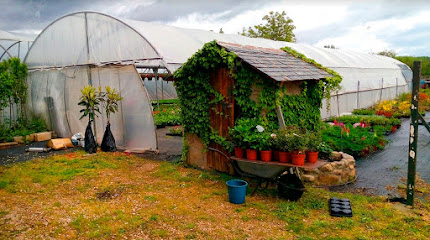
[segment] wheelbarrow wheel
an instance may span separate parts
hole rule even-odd
[[[305,189],[305,187],[299,177],[293,174],[285,174],[281,176],[280,176],[278,180],[278,190],[279,196],[285,199],[292,201],[296,201],[300,199]]]

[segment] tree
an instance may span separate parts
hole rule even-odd
[[[377,53],[377,55],[387,56],[388,57],[395,58],[396,56],[396,54],[394,50],[384,50],[382,51]]]
[[[285,10],[281,13],[271,11],[268,16],[267,14],[261,19],[266,21],[266,24],[255,25],[253,28],[249,27],[247,31],[244,27],[241,35],[250,37],[255,38],[259,37],[261,38],[265,38],[279,41],[294,42],[296,41],[294,32],[292,31],[296,28],[293,24],[293,20],[286,16]]]
[[[220,28],[219,33],[223,34],[224,32],[222,28]]]

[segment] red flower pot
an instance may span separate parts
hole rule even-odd
[[[257,150],[253,149],[246,149],[246,158],[249,160],[257,160]]]
[[[277,150],[273,151],[272,150],[273,154],[272,159],[275,161],[279,161],[279,152],[281,151],[275,151]]]
[[[303,166],[305,162],[306,154],[292,154],[292,162],[294,165]]]
[[[306,158],[309,163],[316,163],[318,159],[318,152],[307,152],[306,154]]]
[[[270,150],[261,150],[260,152],[261,160],[267,162],[271,161],[272,157],[272,151]]]
[[[235,147],[234,148],[235,152],[235,156],[239,158],[243,158],[244,156],[244,150],[243,148]]]
[[[290,153],[281,151],[279,153],[279,161],[282,163],[288,163],[288,154]]]

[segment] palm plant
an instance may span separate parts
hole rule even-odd
[[[89,121],[94,120],[95,115],[96,117],[96,112],[100,113],[99,105],[102,100],[102,95],[101,97],[100,88],[98,92],[93,86],[89,85],[81,89],[81,93],[80,102],[77,104],[84,107],[84,109],[81,109],[80,112],[82,114],[80,118],[81,119],[87,116],[89,116]]]

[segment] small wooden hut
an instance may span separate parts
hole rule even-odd
[[[299,58],[293,56],[281,49],[272,49],[241,45],[223,42],[209,42],[191,58],[175,73],[175,77],[178,94],[181,101],[185,135],[183,156],[189,164],[205,169],[213,169],[225,172],[233,171],[226,157],[231,155],[228,149],[229,128],[234,127],[235,121],[240,118],[260,116],[279,125],[286,124],[299,124],[312,125],[321,122],[320,110],[324,84],[319,84],[319,81],[331,77],[327,72]]]

